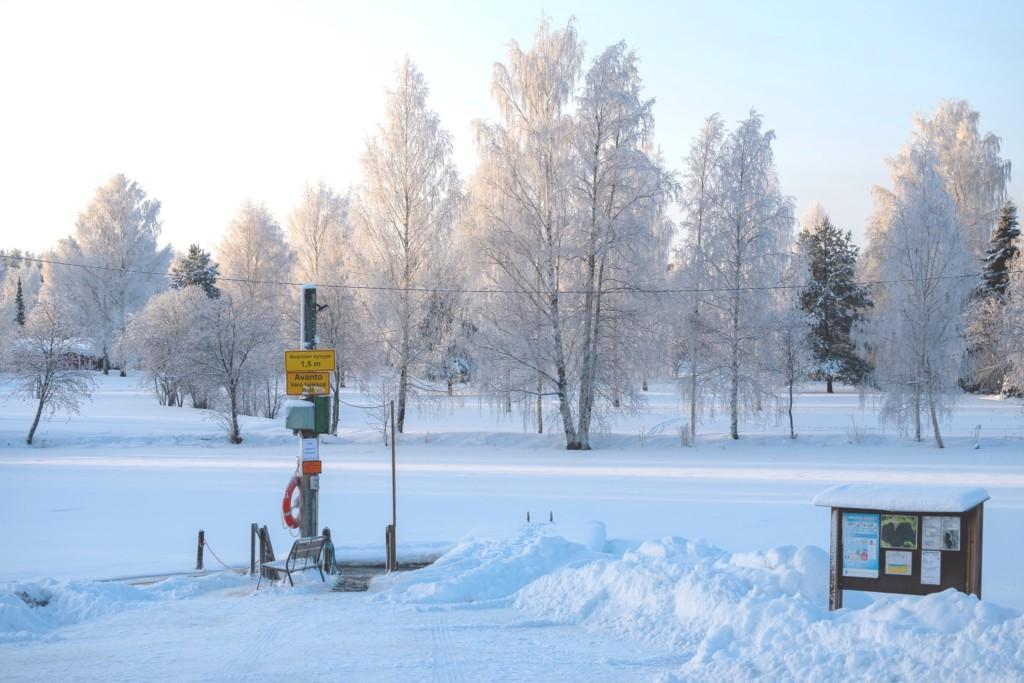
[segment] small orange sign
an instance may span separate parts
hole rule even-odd
[[[302,470],[303,474],[320,474],[322,470],[322,461],[318,460],[302,461]]]

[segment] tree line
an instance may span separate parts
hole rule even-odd
[[[1001,158],[999,137],[979,131],[979,114],[965,101],[944,101],[930,118],[917,118],[907,144],[889,162],[891,183],[876,190],[864,254],[818,204],[797,223],[795,201],[782,190],[772,153],[776,138],[755,109],[731,128],[715,113],[698,130],[680,171],[669,170],[654,141],[653,100],[644,96],[638,55],[624,43],[611,44],[588,63],[572,22],[559,29],[544,21],[527,48],[513,42],[491,79],[497,119],[476,122],[477,168],[467,180],[455,171],[452,138],[428,103],[427,81],[410,59],[399,65],[380,126],[362,154],[362,180],[343,193],[321,183],[308,187],[283,227],[262,203],[245,202],[211,255],[194,245],[179,255],[160,243],[160,204],[122,174],[100,187],[68,236],[40,258],[13,252],[3,262],[3,328],[9,367],[22,374],[20,389],[44,408],[72,408],[88,390],[88,377],[67,367],[87,349],[104,371],[139,366],[163,405],[217,409],[232,443],[242,441],[238,415],[275,416],[282,402],[281,353],[297,336],[297,282],[320,283],[319,343],[338,350],[331,431],[339,423],[341,390],[349,381],[397,402],[397,428],[404,430],[410,403],[472,386],[537,432],[560,431],[568,449],[590,449],[591,435],[615,411],[639,408],[649,380],[672,377],[687,405],[681,436],[692,443],[704,414],[727,411],[732,438],[739,438],[742,423],[785,412],[794,438],[793,390],[808,379],[853,385],[883,393],[882,417],[920,441],[926,424],[941,448],[941,423],[963,390],[1017,395],[1024,384],[1024,277],[1015,207],[1006,195],[1011,163]]]

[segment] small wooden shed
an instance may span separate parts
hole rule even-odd
[[[844,590],[854,590],[917,595],[924,595],[952,588],[981,598],[983,504],[990,497],[984,489],[968,487],[844,484],[831,487],[814,497],[814,505],[831,508],[830,577],[829,610],[842,608]]]

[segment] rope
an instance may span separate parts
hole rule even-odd
[[[228,565],[217,555],[209,544],[204,537],[204,541],[203,543],[204,547],[208,548],[212,556],[226,569],[231,570],[232,568]]]

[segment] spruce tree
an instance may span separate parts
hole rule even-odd
[[[25,325],[25,309],[21,278],[17,278],[17,287],[15,301],[15,308],[16,310],[15,321],[18,325],[23,326]]]
[[[1009,280],[1009,265],[1019,252],[1017,241],[1020,235],[1017,216],[1017,208],[1012,201],[1007,200],[1003,206],[998,224],[991,237],[982,278],[982,289],[995,294],[1001,298],[1005,296]]]
[[[217,299],[220,295],[220,291],[215,285],[219,275],[218,265],[212,261],[209,253],[204,251],[196,244],[192,244],[185,256],[179,258],[172,266],[170,288],[179,289],[192,285],[201,287],[209,299]]]
[[[1002,208],[1000,219],[991,236],[980,281],[972,292],[968,310],[966,334],[967,341],[966,358],[967,371],[960,381],[961,387],[968,392],[992,394],[1009,390],[1004,385],[1010,367],[1003,351],[1004,333],[1003,310],[1006,302],[1012,264],[1018,261],[1020,231],[1018,227],[1017,208],[1011,201],[1007,201]]]
[[[811,342],[816,364],[812,377],[826,380],[828,393],[833,393],[833,381],[837,380],[853,384],[859,384],[871,370],[870,364],[856,354],[855,346],[851,339],[851,331],[855,323],[863,319],[863,312],[873,305],[867,288],[857,283],[855,278],[858,249],[852,242],[852,234],[833,225],[827,216],[823,215],[815,224],[801,231],[798,242],[810,268],[810,283],[801,293],[800,301],[802,309],[812,318]]]

